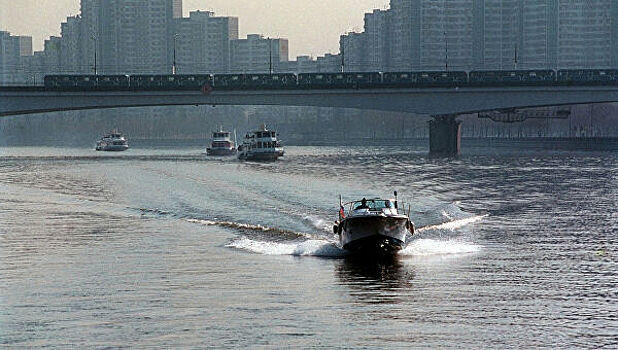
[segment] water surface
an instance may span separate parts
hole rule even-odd
[[[19,348],[112,347],[277,348],[286,347],[351,348],[498,348],[516,349],[536,347],[618,348],[618,223],[618,153],[606,152],[565,152],[528,148],[524,152],[476,150],[455,159],[431,159],[418,147],[288,147],[286,158],[277,163],[241,163],[232,158],[208,159],[199,147],[135,148],[123,153],[102,153],[82,148],[0,148],[0,345]],[[395,188],[404,201],[412,203],[411,215],[418,229],[405,250],[389,261],[368,261],[348,257],[338,246],[331,228],[337,214],[338,194],[349,200],[372,196],[389,196]]]

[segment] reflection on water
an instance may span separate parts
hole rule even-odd
[[[362,303],[378,304],[385,303],[398,303],[400,296],[397,291],[412,288],[412,281],[414,278],[414,271],[410,266],[406,266],[401,262],[401,258],[395,254],[391,256],[373,257],[353,256],[347,257],[336,263],[336,274],[341,284],[347,286],[351,295],[358,301]]]

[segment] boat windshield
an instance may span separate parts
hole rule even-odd
[[[354,210],[363,209],[376,210],[380,210],[385,208],[392,209],[394,208],[393,202],[389,200],[375,199],[370,199],[366,200],[366,203],[364,207],[362,201],[357,201],[353,203],[352,207]]]

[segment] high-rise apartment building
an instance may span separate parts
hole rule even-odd
[[[534,2],[530,1],[520,2],[518,12],[518,18],[520,22],[518,30],[517,43],[517,59],[516,66],[520,69],[557,68],[557,30],[558,30],[556,17],[557,9],[557,3],[555,0]]]
[[[384,16],[389,17],[384,21],[388,23],[383,30],[387,32],[390,57],[387,64],[382,67],[391,70],[432,70],[455,69],[469,69],[472,64],[474,53],[474,47],[473,34],[474,30],[475,0],[447,0],[434,1],[412,0],[391,0],[391,8]]]
[[[369,37],[364,33],[357,33],[353,32],[340,36],[340,50],[342,58],[342,69],[346,72],[360,72],[368,70],[367,68],[368,64],[368,42]]]
[[[519,6],[521,2],[517,0],[506,0],[502,1],[486,1],[482,2],[476,1],[473,7],[473,25],[472,40],[474,44],[473,49],[473,59],[471,68],[478,69],[514,69],[515,65],[518,60],[520,23],[522,19]]]
[[[94,73],[95,59],[95,47],[98,46],[99,36],[99,0],[81,0],[81,19],[82,17],[80,28],[80,52],[81,50],[79,65],[83,73]]]
[[[425,70],[440,70],[444,69],[459,70],[469,69],[472,61],[473,53],[473,0],[448,0],[446,1],[423,1],[421,5],[420,52],[420,67]]]
[[[261,35],[255,34],[249,34],[246,39],[231,40],[231,72],[236,73],[268,73],[271,67],[274,72],[279,71],[280,62],[287,62],[289,57],[288,50],[288,39],[275,38],[265,38]]]
[[[28,36],[19,36],[19,41],[20,55],[22,57],[28,56],[32,56],[33,52],[32,37]]]
[[[371,13],[365,14],[365,19],[364,32],[360,33],[351,32],[340,37],[341,68],[348,72],[387,70],[391,65],[391,17],[389,11],[375,10]]]
[[[618,1],[606,0],[391,0],[391,8],[388,12],[390,23],[391,67],[386,67],[392,70],[435,69],[478,69],[575,68],[618,67]]]
[[[32,38],[28,36],[13,36],[8,32],[0,31],[0,85],[8,85],[22,82],[27,80],[28,73],[24,64],[28,58],[32,56]]]
[[[389,11],[375,10],[371,13],[365,14],[364,23],[364,32],[366,36],[366,63],[365,70],[372,71],[383,70],[391,65],[391,23]]]
[[[476,1],[485,5],[481,8],[482,23],[480,32],[475,32],[475,37],[482,36],[482,49],[475,66],[488,69],[539,68],[586,68],[615,67],[618,62],[618,57],[615,45],[618,41],[618,2],[610,0],[544,0],[540,1],[520,0],[506,0],[502,1]]]
[[[77,16],[67,18],[66,22],[61,24],[61,34],[60,49],[61,55],[60,59],[61,71],[64,73],[80,74],[78,73],[89,73],[89,69],[88,65],[81,61],[82,46],[81,23],[81,17]]]
[[[317,72],[339,72],[341,69],[341,55],[329,54],[325,54],[327,55],[317,57],[316,61],[317,63]]]
[[[390,33],[391,41],[391,69],[394,71],[401,71],[416,70],[420,69],[421,37],[421,0],[391,0],[391,7],[390,12],[391,20],[391,29]]]
[[[61,74],[65,73],[62,64],[62,37],[52,36],[48,39],[44,41],[44,53],[43,57],[44,73],[47,74]]]
[[[238,17],[215,17],[213,12],[196,11],[190,13],[188,18],[177,19],[174,37],[177,73],[226,73],[230,71],[230,41],[238,39]]]
[[[99,73],[113,74],[118,73],[167,73],[172,71],[172,44],[174,24],[173,20],[174,0],[82,0],[83,29],[87,34],[82,38],[86,44],[85,57],[94,57],[94,43],[96,43],[97,64]]]
[[[311,73],[318,72],[317,61],[313,59],[309,56],[299,56],[294,60],[290,60],[286,62],[280,62],[277,72],[284,73]]]
[[[581,67],[585,68],[600,67],[609,67],[616,63],[616,57],[612,57],[615,53],[614,47],[617,43],[616,31],[615,27],[618,26],[618,17],[614,17],[618,3],[613,0],[563,0],[558,2],[557,35],[557,65],[562,68]]]

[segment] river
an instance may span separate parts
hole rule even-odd
[[[21,147],[0,148],[0,346],[23,348],[326,348],[330,349],[441,348],[618,348],[618,152],[556,151],[528,147],[523,151],[479,147],[455,159],[428,158],[425,149],[414,146],[364,147],[288,147],[285,159],[272,164],[242,163],[234,159],[207,159],[198,146],[149,147],[110,154],[83,148]],[[338,194],[349,200],[372,196],[389,196],[397,189],[401,200],[412,204],[411,216],[418,229],[406,248],[390,261],[368,261],[351,258],[339,247],[331,228],[338,211]]]

